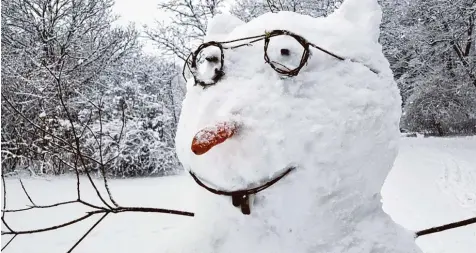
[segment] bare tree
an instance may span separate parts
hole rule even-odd
[[[185,61],[195,44],[200,43],[206,33],[207,25],[209,19],[219,13],[224,0],[171,0],[158,4],[158,8],[170,14],[170,24],[163,21],[157,21],[155,27],[146,29],[147,37],[156,43],[158,47],[165,55],[175,57]]]

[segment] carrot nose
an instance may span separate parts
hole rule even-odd
[[[232,122],[222,122],[213,126],[207,127],[201,130],[194,136],[191,147],[192,152],[197,155],[201,155],[207,152],[212,148],[217,145],[223,142],[233,136],[237,128],[236,123]]]

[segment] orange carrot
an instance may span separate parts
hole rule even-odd
[[[237,128],[235,122],[222,122],[215,125],[216,126],[207,127],[201,130],[194,136],[191,147],[192,151],[197,155],[201,155],[209,151],[213,147],[223,142],[229,138],[233,136]]]

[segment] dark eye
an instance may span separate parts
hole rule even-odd
[[[289,49],[284,48],[282,49],[281,50],[281,55],[285,56],[289,56],[290,54],[290,53]]]
[[[309,46],[307,45],[305,40],[298,36],[294,35],[283,35],[265,38],[265,53],[264,58],[267,63],[277,72],[282,75],[287,76],[296,76],[299,72],[301,68],[305,65],[309,56]]]
[[[205,58],[208,62],[213,63],[218,63],[219,60],[217,56],[208,56]]]
[[[191,73],[194,77],[196,85],[199,85],[204,87],[216,84],[224,75],[223,69],[224,59],[223,48],[221,44],[217,42],[208,42],[199,46],[196,51],[191,54],[190,60],[187,60],[186,64],[189,65]]]

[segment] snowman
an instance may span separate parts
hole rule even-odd
[[[176,137],[177,155],[189,175],[193,197],[195,217],[179,226],[176,234],[167,240],[169,247],[164,251],[178,253],[292,253],[354,253],[404,253],[421,252],[416,245],[414,235],[395,223],[382,209],[380,190],[397,154],[401,100],[393,76],[378,40],[382,12],[376,0],[346,0],[334,13],[326,17],[315,18],[290,12],[268,13],[246,23],[226,14],[218,15],[210,21],[205,40],[190,56],[186,63],[187,92],[184,100]]]

